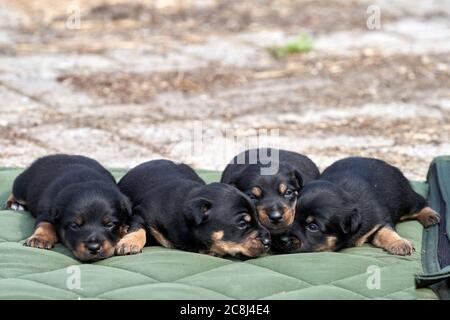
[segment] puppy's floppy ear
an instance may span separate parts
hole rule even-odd
[[[349,215],[346,215],[340,223],[340,226],[344,234],[349,234],[349,233],[353,234],[353,233],[357,232],[361,225],[362,220],[358,208],[354,207]]]
[[[300,172],[298,170],[294,170],[294,176],[297,181],[299,188],[299,190],[302,190],[304,185],[304,181],[302,176]]]
[[[120,205],[120,209],[123,214],[127,217],[131,217],[132,215],[132,206],[131,202],[127,196],[123,195],[121,196]]]
[[[233,174],[226,183],[232,186],[237,188],[238,183],[239,185],[240,175],[238,174]]]
[[[196,225],[199,225],[206,221],[208,217],[208,212],[212,206],[211,201],[201,197],[200,197],[189,200],[188,202],[185,209],[184,208],[185,215],[189,221]]]

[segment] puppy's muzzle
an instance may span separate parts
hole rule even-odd
[[[95,240],[93,241],[87,242],[85,245],[88,250],[88,252],[92,255],[96,255],[100,252],[101,248],[101,242],[97,240]]]
[[[97,238],[89,238],[78,245],[78,246],[73,252],[76,257],[81,261],[86,262],[91,262],[106,258],[112,256],[114,253],[114,248],[113,244],[106,240]]]
[[[276,225],[283,221],[283,213],[277,210],[273,211],[270,211],[268,214],[269,221],[273,224]]]
[[[283,251],[290,252],[297,251],[301,249],[302,245],[301,241],[297,238],[292,236],[284,235],[278,238],[282,248],[285,250]]]
[[[271,233],[276,234],[280,234],[286,231],[286,230],[293,222],[295,212],[292,208],[287,205],[283,204],[268,206],[261,205],[257,207],[258,217],[262,225],[269,229]]]

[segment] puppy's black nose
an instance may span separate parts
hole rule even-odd
[[[282,220],[283,216],[279,211],[273,211],[268,214],[269,220],[273,223],[278,223]]]
[[[271,242],[271,241],[270,237],[263,237],[261,240],[263,244],[266,249],[270,248]]]
[[[86,244],[87,249],[88,249],[91,254],[96,254],[100,251],[101,247],[101,244],[98,242],[90,242]]]

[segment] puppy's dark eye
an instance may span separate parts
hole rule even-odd
[[[306,225],[306,229],[311,232],[315,232],[319,231],[319,229],[318,225],[314,223],[309,223],[311,224]]]
[[[73,222],[68,225],[70,229],[74,230],[75,231],[79,230],[80,229],[80,225],[76,224],[78,223]]]
[[[238,228],[241,229],[246,229],[248,227],[249,223],[243,219],[242,220],[241,219],[237,225]]]
[[[293,195],[296,195],[296,192],[290,189],[286,190],[286,191],[284,195],[284,197],[289,199],[295,196]]]
[[[114,222],[110,222],[104,225],[105,227],[105,228],[109,229],[113,229],[116,225]]]

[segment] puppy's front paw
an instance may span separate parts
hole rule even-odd
[[[142,248],[138,245],[133,243],[133,242],[127,240],[123,241],[123,238],[116,246],[115,251],[116,255],[125,255],[136,254],[142,252]]]
[[[27,239],[26,240],[24,244],[26,246],[43,249],[52,249],[54,246],[54,242],[53,240],[41,235],[33,235]]]
[[[392,254],[397,255],[405,256],[407,255],[411,255],[415,250],[413,244],[409,241],[405,239],[402,238],[393,242],[387,246],[386,250]]]
[[[117,244],[115,250],[116,255],[127,255],[140,253],[145,245],[146,239],[146,235],[145,230],[141,229],[140,230],[132,232],[124,236]]]
[[[57,241],[57,236],[54,227],[51,223],[47,222],[40,222],[37,226],[32,235],[25,241],[24,245],[31,247],[45,249],[51,249]]]

